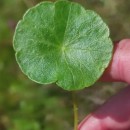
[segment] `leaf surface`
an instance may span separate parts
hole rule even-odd
[[[19,65],[22,70],[29,78],[38,83],[45,84],[55,83],[59,86],[66,90],[75,90],[82,89],[90,86],[96,82],[102,74],[106,67],[107,67],[112,56],[112,42],[109,36],[109,30],[107,26],[100,17],[94,12],[90,10],[85,10],[81,5],[67,1],[58,1],[54,3],[50,2],[43,2],[32,8],[27,11],[23,17],[23,18],[17,25],[14,37],[14,48],[16,52],[16,58]]]

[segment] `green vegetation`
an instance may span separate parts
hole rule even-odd
[[[55,83],[59,86],[66,90],[77,90],[82,89],[85,87],[90,87],[102,74],[104,70],[107,66],[112,56],[112,42],[109,36],[109,29],[99,16],[94,12],[90,10],[86,10],[80,5],[76,3],[67,1],[59,1],[55,2],[43,2],[32,8],[27,11],[23,17],[23,18],[18,24],[14,36],[14,48],[16,52],[16,58],[19,65],[22,70],[28,77],[34,81],[42,84],[46,84]]]
[[[86,87],[89,87],[95,83],[99,78],[102,74],[105,69],[108,65],[111,59],[112,55],[112,48],[113,48],[111,39],[109,37],[109,30],[106,24],[102,20],[94,11],[90,10],[86,10],[80,5],[76,3],[63,0],[53,2],[43,2],[29,9],[24,15],[22,20],[18,22],[15,32],[13,41],[14,43],[14,48],[16,52],[16,59],[20,67],[25,74],[32,80],[38,83],[43,84],[48,84],[55,83],[59,86],[66,90],[72,91],[82,89]],[[78,106],[75,98],[76,98],[75,92],[73,92],[74,123],[74,130],[78,130]]]
[[[20,20],[27,9],[40,2],[40,0],[0,0],[0,129],[3,130],[62,130],[69,130],[73,128],[72,124],[73,124],[72,114],[73,114],[71,110],[72,106],[70,99],[71,99],[71,95],[57,87],[54,87],[54,85],[45,86],[39,85],[31,81],[24,76],[19,69],[16,62],[12,45],[12,39],[14,32],[15,26],[19,20]],[[104,0],[76,0],[86,8],[92,9],[99,13],[109,26],[111,31],[111,36],[113,40],[119,40],[125,37],[130,37],[130,30],[129,32],[130,24],[129,25],[130,17],[128,11],[130,6],[130,2],[122,1],[108,0],[110,1]],[[81,120],[88,113],[105,101],[109,96],[117,91],[117,88],[111,87],[109,86],[116,86],[116,84],[96,84],[95,87],[89,88],[79,93],[79,109],[80,113],[79,118]]]

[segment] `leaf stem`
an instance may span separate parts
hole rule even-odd
[[[72,91],[72,93],[73,105],[74,119],[74,130],[78,130],[78,105],[76,95],[76,91]]]

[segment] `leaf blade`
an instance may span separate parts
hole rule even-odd
[[[108,65],[111,59],[112,55],[112,42],[109,37],[109,30],[107,26],[100,17],[94,12],[90,10],[86,11],[83,7],[78,4],[67,1],[58,1],[54,3],[50,2],[43,2],[27,11],[23,18],[18,24],[15,32],[14,39],[14,48],[16,52],[16,58],[19,65],[22,70],[29,78],[38,83],[44,84],[55,83],[59,86],[66,90],[75,90],[82,89],[90,86],[96,82],[102,74],[105,69]]]

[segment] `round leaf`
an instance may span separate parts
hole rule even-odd
[[[109,37],[109,29],[100,17],[94,12],[90,10],[85,10],[81,5],[67,1],[58,1],[54,3],[50,2],[43,2],[32,8],[27,11],[23,17],[23,18],[18,24],[15,32],[14,39],[14,48],[16,52],[16,58],[19,65],[22,70],[29,78],[38,83],[45,84],[55,83],[59,86],[66,90],[76,90],[84,88],[89,86],[95,83],[99,78],[102,74],[104,70],[108,65],[112,55],[112,42]]]

